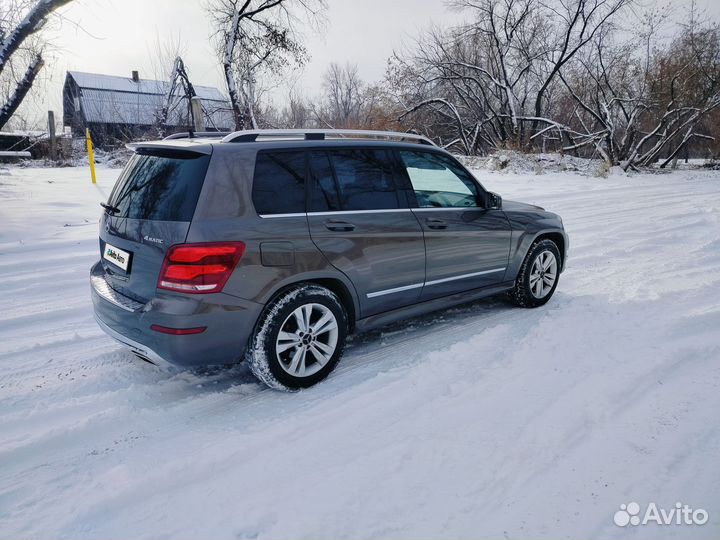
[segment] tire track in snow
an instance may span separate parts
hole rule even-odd
[[[354,337],[334,375],[318,387],[289,396],[262,389],[242,367],[168,373],[138,362],[94,328],[88,301],[86,316],[67,298],[87,294],[87,267],[80,257],[63,261],[62,252],[90,247],[94,239],[58,242],[54,265],[61,270],[62,287],[36,286],[44,269],[17,275],[54,244],[46,239],[15,251],[24,263],[0,269],[23,288],[0,289],[0,294],[27,295],[28,304],[12,304],[4,316],[12,327],[0,326],[0,530],[14,536],[135,537],[143,534],[194,537],[323,535],[365,537],[542,535],[547,536],[612,536],[611,512],[640,486],[655,497],[693,496],[703,504],[717,500],[718,476],[711,467],[698,476],[699,467],[718,451],[718,434],[712,428],[720,398],[716,348],[709,347],[717,322],[719,256],[708,251],[717,243],[717,210],[720,206],[720,186],[706,180],[692,182],[672,177],[596,180],[564,176],[533,179],[489,175],[488,185],[510,199],[534,201],[562,214],[571,235],[570,265],[552,302],[541,310],[517,310],[497,301],[483,301]],[[45,232],[60,239],[95,234],[80,227]],[[58,316],[29,315],[44,303]],[[662,263],[681,250],[685,257],[672,268]],[[328,513],[344,515],[343,522],[324,519]],[[703,208],[702,217],[686,213]]]

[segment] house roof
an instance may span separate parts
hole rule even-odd
[[[151,125],[155,123],[156,115],[165,104],[166,96],[170,88],[170,82],[144,79],[135,82],[129,77],[125,77],[69,71],[66,78],[66,89],[68,80],[73,80],[79,92],[77,104],[82,111],[87,122],[113,124]],[[208,126],[226,130],[233,127],[231,104],[217,88],[194,85],[195,93],[202,99]],[[187,97],[176,92],[171,101],[167,124],[173,126],[187,126]]]

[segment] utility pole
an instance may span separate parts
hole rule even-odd
[[[202,99],[198,97],[191,97],[191,107],[193,119],[193,128],[195,132],[201,132],[205,131],[204,117],[203,113],[202,104]]]
[[[50,148],[50,159],[54,161],[58,160],[57,149],[57,145],[54,112],[52,111],[48,111],[48,128]]]

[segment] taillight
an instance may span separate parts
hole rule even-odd
[[[245,244],[241,242],[220,242],[213,243],[180,244],[171,247],[165,257],[158,281],[158,288],[195,294],[220,293],[245,251]]]

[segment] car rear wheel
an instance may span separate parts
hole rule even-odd
[[[347,332],[347,315],[342,304],[334,293],[323,287],[311,284],[303,284],[286,291],[267,307],[249,344],[246,354],[246,359],[253,374],[268,386],[278,389],[293,390],[312,386],[329,375],[343,354]]]
[[[541,239],[532,245],[522,265],[513,290],[510,294],[513,301],[521,307],[538,307],[547,303],[552,296],[557,286],[559,280],[561,259],[559,250],[556,244],[548,239]]]

